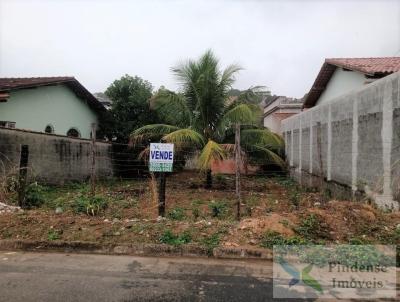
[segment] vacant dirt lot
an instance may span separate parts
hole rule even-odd
[[[234,178],[230,176],[215,175],[213,190],[208,190],[203,188],[203,177],[193,173],[185,172],[168,176],[167,182],[167,219],[158,219],[156,198],[154,194],[154,182],[149,178],[127,181],[116,181],[98,184],[95,205],[88,204],[90,187],[86,184],[75,184],[58,188],[37,186],[34,192],[34,198],[39,207],[19,212],[0,214],[0,239],[25,239],[99,242],[108,243],[128,243],[139,242],[179,244],[194,242],[211,248],[219,245],[230,246],[258,246],[269,247],[275,243],[331,242],[352,243],[377,243],[400,244],[400,213],[385,213],[366,203],[349,201],[329,200],[322,198],[322,193],[305,191],[287,178],[243,177],[242,186],[243,197],[241,209],[242,217],[241,222],[235,221],[235,205]],[[6,203],[15,204],[15,196],[11,195]]]

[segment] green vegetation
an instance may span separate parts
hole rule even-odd
[[[182,220],[186,217],[184,208],[179,207],[175,207],[168,212],[167,217],[172,220]]]
[[[241,131],[241,142],[243,150],[249,151],[248,158],[253,159],[255,153],[258,160],[268,163],[274,163],[283,167],[285,164],[281,157],[284,144],[282,138],[263,127],[260,122],[262,113],[258,104],[259,99],[248,97],[252,95],[256,95],[261,87],[255,87],[246,91],[245,95],[233,100],[229,98],[229,92],[235,80],[235,76],[241,68],[235,65],[231,65],[221,71],[218,60],[210,50],[195,61],[190,60],[172,69],[182,87],[182,93],[176,93],[162,88],[151,100],[151,107],[156,111],[163,123],[146,125],[132,132],[131,139],[134,144],[146,144],[150,141],[161,141],[174,143],[179,153],[185,154],[189,151],[197,150],[201,151],[198,158],[199,169],[206,173],[206,187],[212,187],[211,162],[224,159],[233,151],[234,141],[234,125],[238,123],[243,125]]]
[[[45,202],[45,187],[44,187],[40,185],[36,182],[34,182],[27,186],[25,194],[25,198],[24,203],[27,208],[39,207],[40,206]]]
[[[206,247],[207,253],[207,254],[211,256],[213,253],[213,249],[219,246],[220,242],[220,233],[218,232],[206,237],[202,240],[202,244]]]
[[[93,197],[85,196],[80,196],[74,200],[72,207],[76,213],[85,213],[88,215],[95,216],[108,207],[108,203],[103,197],[97,196]]]
[[[49,241],[59,240],[60,238],[60,232],[58,232],[58,231],[54,229],[51,229],[48,231],[47,238]]]
[[[270,230],[266,232],[261,240],[261,246],[267,248],[271,249],[276,245],[286,246],[289,245],[304,245],[308,243],[308,241],[297,236],[287,237],[286,237],[279,233],[278,232]]]
[[[185,231],[181,234],[174,234],[171,230],[167,230],[160,236],[159,241],[161,243],[168,244],[178,246],[184,244],[190,243],[192,239],[191,233],[189,231]]]
[[[134,130],[147,124],[157,122],[157,115],[151,111],[148,100],[152,97],[153,87],[151,83],[137,76],[133,77],[129,75],[125,75],[115,81],[105,90],[105,95],[112,100],[112,105],[111,110],[103,113],[101,117],[99,136],[107,136],[110,140],[117,137],[117,141],[125,143],[128,142],[130,133]]]
[[[226,202],[222,201],[211,201],[208,205],[211,212],[212,217],[219,218],[223,217],[226,214],[227,210],[227,206]]]
[[[313,213],[303,217],[303,218],[298,226],[294,229],[296,233],[308,240],[313,241],[320,239],[329,239],[330,237],[329,230],[327,224],[323,222],[319,216]]]

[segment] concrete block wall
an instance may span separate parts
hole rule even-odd
[[[19,167],[21,150],[21,145],[28,145],[29,150],[28,167],[28,178],[49,184],[61,184],[73,181],[83,181],[90,178],[92,164],[91,141],[86,139],[67,138],[68,137],[21,130],[0,128],[0,176],[9,173]],[[111,155],[112,149],[111,144],[99,142],[96,142],[96,162],[95,166],[96,176],[101,179],[108,178],[113,176],[113,168]]]
[[[367,85],[360,90],[356,90],[334,99],[329,103],[320,105],[282,121],[283,134],[285,139],[288,162],[295,176],[304,183],[315,185],[315,180],[323,178],[327,181],[346,186],[354,192],[362,191],[374,199],[377,204],[383,208],[399,209],[400,194],[400,71]]]

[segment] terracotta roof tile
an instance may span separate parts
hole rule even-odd
[[[349,70],[361,72],[369,76],[378,77],[382,77],[389,74],[400,71],[400,57],[376,57],[374,58],[332,58],[326,59],[310,90],[305,99],[303,107],[305,108],[309,108],[314,106],[325,89],[329,81],[337,67],[344,68]]]
[[[344,68],[361,72],[370,75],[390,73],[400,71],[400,57],[378,57],[376,58],[333,58],[324,60],[326,63],[330,64]]]

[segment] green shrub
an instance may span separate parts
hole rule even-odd
[[[58,232],[58,231],[54,229],[51,229],[48,231],[47,238],[49,241],[59,240],[60,238],[60,232]]]
[[[223,214],[226,214],[227,208],[227,206],[225,202],[217,201],[211,201],[208,206],[211,211],[212,218],[213,217],[219,218],[225,215]]]
[[[309,240],[313,240],[314,241],[318,239],[329,239],[330,237],[329,231],[328,227],[326,223],[322,222],[320,217],[313,213],[307,216],[302,219],[300,225],[294,229],[296,233],[297,233],[301,236]]]
[[[74,201],[72,205],[73,210],[77,213],[87,213],[85,214],[94,216],[99,214],[99,213],[107,208],[108,204],[107,200],[101,197],[97,196],[93,197],[85,196],[81,196],[74,200]]]
[[[206,247],[207,253],[207,254],[211,256],[213,253],[213,249],[219,246],[220,242],[220,236],[219,232],[218,232],[206,237],[202,240],[202,244]]]
[[[167,216],[171,219],[174,220],[183,220],[185,217],[185,213],[183,208],[177,207],[175,208],[174,208],[170,211],[169,212]]]
[[[189,231],[184,231],[182,234],[178,235],[174,234],[171,230],[167,230],[160,236],[159,241],[161,243],[168,244],[177,246],[180,245],[189,243],[192,239],[192,237]]]
[[[45,202],[45,187],[41,186],[35,182],[30,184],[26,187],[25,196],[25,198],[24,203],[25,201],[25,206],[29,208],[42,206],[41,205]]]
[[[275,231],[268,230],[264,235],[261,241],[260,245],[263,247],[267,248],[272,249],[274,245],[303,245],[307,244],[307,241],[299,237],[295,236],[289,237],[285,237],[281,234]]]

